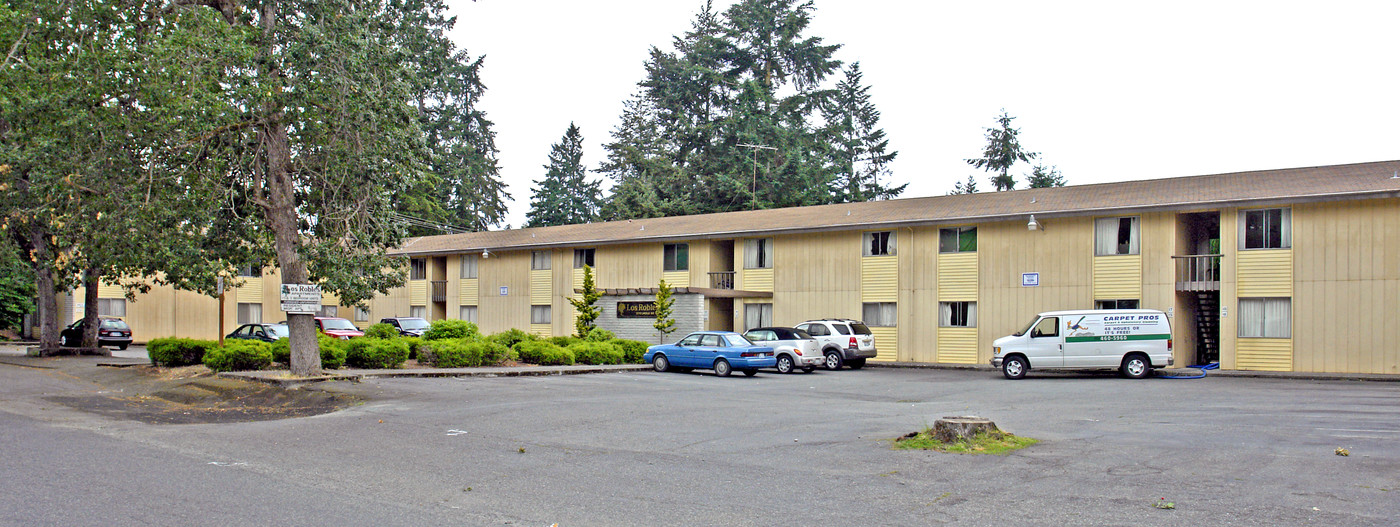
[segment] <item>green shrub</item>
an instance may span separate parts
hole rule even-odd
[[[218,343],[214,341],[180,338],[157,338],[149,341],[147,345],[148,354],[153,364],[160,366],[174,367],[201,364],[204,357],[210,349],[217,347]]]
[[[509,349],[497,343],[487,340],[451,339],[434,341],[424,344],[421,354],[432,366],[443,368],[474,367],[498,364],[508,356]]]
[[[226,340],[224,347],[214,347],[208,350],[203,357],[204,364],[212,370],[220,372],[227,371],[238,371],[257,370],[265,368],[272,363],[272,353],[270,344],[259,341],[239,339]]]
[[[509,348],[514,348],[517,343],[528,341],[534,341],[539,340],[539,337],[518,329],[512,328],[512,329],[492,335],[488,338],[492,341]]]
[[[583,340],[571,335],[569,336],[556,336],[545,339],[549,342],[559,347],[566,348],[575,343],[580,342]]]
[[[407,344],[401,339],[353,338],[344,342],[345,364],[355,368],[384,369],[398,368],[408,359],[409,351]]]
[[[399,337],[400,335],[397,329],[391,324],[381,322],[372,325],[365,329],[364,334],[365,337],[387,339]]]
[[[650,344],[646,342],[624,339],[614,339],[611,343],[616,346],[622,351],[624,356],[623,363],[638,364],[643,363],[642,358]]]
[[[419,348],[423,340],[419,337],[406,336],[399,338],[409,346],[409,359],[418,359],[419,352]]]
[[[606,342],[614,339],[615,337],[614,333],[605,329],[594,326],[584,338],[584,340],[595,342]]]
[[[318,332],[318,343],[321,359],[322,369],[339,369],[345,362],[346,352],[341,344],[341,340],[326,335]],[[269,345],[274,361],[283,364],[290,366],[290,359],[289,338],[281,338]]]
[[[624,359],[624,352],[610,342],[579,342],[570,346],[566,349],[573,353],[576,363],[598,365],[605,364],[621,364]]]
[[[477,324],[462,320],[438,320],[432,322],[429,329],[422,336],[422,340],[437,340],[450,339],[471,338],[480,336],[479,330]]]
[[[528,340],[517,343],[514,349],[518,354],[520,361],[539,365],[569,365],[574,364],[575,360],[573,353],[567,349],[563,348],[544,340]]]

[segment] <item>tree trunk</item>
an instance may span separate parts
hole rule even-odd
[[[84,292],[84,310],[83,317],[84,323],[80,347],[92,349],[99,347],[98,334],[100,324],[98,318],[99,312],[98,305],[100,272],[96,269],[90,267],[84,270],[83,278]]]
[[[938,440],[947,443],[971,440],[976,434],[984,432],[995,432],[999,430],[992,420],[974,416],[948,416],[936,421],[934,426],[935,436]]]
[[[39,318],[39,330],[40,348],[42,353],[51,354],[57,351],[60,347],[61,322],[59,316],[59,305],[53,272],[48,264],[54,257],[50,248],[47,234],[41,226],[36,223],[30,225],[28,242],[30,255],[30,264],[34,271],[38,299],[37,306]]]

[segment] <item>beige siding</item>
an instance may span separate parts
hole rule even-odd
[[[529,327],[528,332],[535,335],[543,337],[549,337],[553,336],[552,324],[530,324]]]
[[[572,264],[572,249],[556,250],[553,259],[561,264],[556,265],[551,275],[553,292],[551,298],[552,335],[569,335],[575,332],[574,324],[577,316],[577,312],[568,300],[572,298],[578,298],[582,296],[574,292],[576,280],[580,288],[582,280],[582,269],[573,269]]]
[[[1293,274],[1292,249],[1279,249],[1277,250],[1250,250],[1240,251],[1237,257],[1238,267],[1237,271],[1238,289],[1238,297],[1292,297]]]
[[[937,331],[938,341],[937,362],[942,363],[973,364],[978,363],[978,341],[976,328],[940,327]]]
[[[1112,256],[1095,256],[1093,269],[1094,279],[1094,299],[1142,299],[1142,255],[1116,255]]]
[[[774,273],[774,323],[781,325],[792,325],[807,320],[828,317],[859,318],[862,313],[860,281],[854,278],[860,273],[861,259],[860,232],[791,235],[774,237],[775,264]],[[734,327],[742,327],[741,318]]]
[[[461,279],[459,285],[459,305],[477,305],[479,302],[480,288],[480,279]]]
[[[530,287],[529,296],[531,305],[545,305],[552,304],[552,270],[531,270],[529,274]]]
[[[1293,366],[1292,359],[1292,339],[1248,338],[1238,338],[1236,368],[1242,370],[1291,371]]]
[[[861,296],[862,302],[892,302],[897,301],[899,277],[898,256],[872,256],[861,258]]]
[[[408,282],[409,301],[409,305],[414,306],[426,306],[428,298],[428,280],[412,280]]]
[[[742,283],[737,289],[749,291],[765,291],[769,292],[773,291],[774,285],[774,269],[744,269],[742,275]]]
[[[478,311],[479,325],[483,333],[495,333],[514,328],[526,329],[530,323],[530,251],[493,252],[490,258],[482,259],[479,263],[478,275],[483,289]],[[507,295],[503,296],[498,293],[501,287],[507,287]]]
[[[963,253],[942,253],[937,256],[938,289],[939,301],[976,301],[978,285],[978,260],[976,251]]]
[[[237,303],[261,303],[264,301],[263,290],[263,277],[245,277],[241,279],[244,281],[243,285],[237,288],[235,294]],[[280,294],[272,300],[277,300],[280,308]]]
[[[921,227],[900,229],[899,248],[900,267],[898,308],[899,346],[899,361],[937,362],[936,352],[938,295],[938,228]]]
[[[663,278],[670,287],[690,287],[690,271],[667,271],[662,273],[662,280]]]
[[[1024,220],[979,225],[979,275],[981,282],[978,298],[978,363],[985,363],[991,359],[990,344],[994,339],[1016,332],[1039,312],[1064,309],[1092,309],[1093,221],[1087,217],[1070,218],[1036,217],[1045,226],[1044,230],[1028,231]],[[1040,287],[1021,287],[1021,273],[1040,272]]]
[[[596,267],[595,272],[595,280],[598,288],[639,288],[656,287],[662,278],[663,260],[663,244],[634,244],[598,247],[595,254]]]
[[[98,291],[98,298],[124,298],[125,294],[123,288],[119,285],[99,282]]]
[[[1223,259],[1220,269],[1221,278],[1220,301],[1221,310],[1219,335],[1220,339],[1220,369],[1236,369],[1236,346],[1238,331],[1237,316],[1238,298],[1236,294],[1236,265],[1231,264],[1239,253],[1237,249],[1237,209],[1227,208],[1220,211],[1220,234]]]
[[[687,286],[702,287],[709,287],[710,283],[708,274],[711,269],[716,267],[711,265],[711,255],[710,242],[703,240],[689,241],[689,273]]]
[[[898,360],[898,327],[871,327],[870,330],[875,339],[875,345],[878,353],[876,357],[870,360],[877,361],[893,361]]]

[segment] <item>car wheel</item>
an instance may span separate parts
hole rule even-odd
[[[853,359],[845,363],[850,368],[854,370],[858,370],[864,367],[866,363],[866,359],[862,358],[858,359]]]
[[[732,367],[728,361],[722,358],[714,362],[714,369],[717,376],[726,377],[732,373]]]
[[[754,376],[758,373],[758,369],[745,369],[744,372],[745,376],[749,377],[753,377]]]
[[[1005,359],[1002,367],[1004,376],[1008,379],[1020,379],[1024,377],[1028,369],[1028,366],[1025,359],[1019,356],[1012,356]]]
[[[654,356],[652,363],[654,370],[658,372],[666,372],[669,368],[669,362],[666,356],[658,354],[659,355]]]
[[[844,362],[839,352],[831,351],[825,354],[825,365],[826,369],[835,371],[840,369]]]
[[[812,373],[816,368],[813,366],[807,366],[803,368],[802,369],[804,373]]]
[[[61,343],[60,343],[62,347],[72,347],[74,346],[71,341],[71,337],[65,336],[61,336]]]
[[[1151,367],[1146,357],[1139,354],[1132,354],[1125,358],[1119,370],[1123,376],[1134,379],[1141,379],[1150,375],[1151,371]]]
[[[120,350],[125,350],[129,347],[129,343],[123,343],[118,346],[119,351]]]
[[[780,373],[787,374],[792,372],[794,367],[792,359],[786,355],[782,355],[777,358],[776,368]]]

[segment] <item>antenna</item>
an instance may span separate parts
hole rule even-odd
[[[756,210],[756,154],[759,149],[763,149],[776,151],[777,148],[763,145],[749,144],[742,143],[737,145],[738,146],[752,149],[753,173],[751,185],[751,191],[752,199],[751,210]]]

